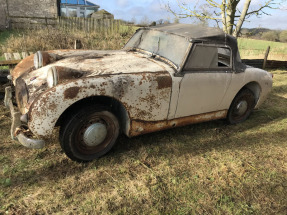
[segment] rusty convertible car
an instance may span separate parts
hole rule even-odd
[[[12,115],[12,122],[11,135],[23,145],[30,148],[42,148],[56,126],[60,126],[59,141],[63,150],[70,159],[78,161],[89,161],[104,155],[113,147],[120,133],[131,137],[170,128],[207,121],[226,118],[228,122],[232,124],[239,123],[247,119],[254,108],[259,107],[266,98],[272,87],[272,75],[263,70],[247,66],[241,62],[236,39],[218,29],[201,27],[185,24],[172,24],[138,29],[122,50],[112,51],[82,50],[57,50],[44,52],[40,51],[21,61],[11,73],[10,78],[13,82],[17,106],[13,105],[11,87],[6,88],[5,103]]]

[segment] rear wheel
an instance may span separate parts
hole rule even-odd
[[[73,115],[70,119],[66,120],[60,130],[60,138],[61,146],[64,151],[69,158],[76,161],[85,162],[93,160],[102,156],[108,152],[114,145],[116,141],[119,134],[119,124],[118,120],[114,114],[108,110],[108,108],[104,106],[98,106],[95,105],[91,106],[85,107]]]
[[[239,92],[234,99],[230,107],[228,112],[227,119],[230,124],[235,124],[240,123],[246,120],[250,115],[255,106],[255,102],[256,104],[254,93],[250,90],[246,88],[245,88]]]

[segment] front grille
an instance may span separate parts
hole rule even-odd
[[[16,100],[18,107],[19,108],[21,113],[24,113],[25,107],[28,101],[29,97],[27,87],[25,81],[20,77],[16,79],[15,90],[15,94]]]

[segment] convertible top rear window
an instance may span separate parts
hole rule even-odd
[[[210,69],[231,68],[231,52],[230,48],[225,47],[221,47],[206,45],[195,45],[188,59],[184,69],[185,71],[192,70],[205,69],[203,70]]]

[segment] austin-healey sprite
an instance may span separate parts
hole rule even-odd
[[[231,124],[240,123],[247,119],[254,108],[258,108],[266,98],[272,87],[272,75],[266,71],[248,66],[242,63],[235,38],[218,29],[202,27],[185,24],[172,24],[138,29],[122,50],[111,51],[85,50],[67,50],[39,51],[21,61],[11,73],[10,77],[15,88],[16,106],[12,102],[12,91],[11,87],[6,88],[5,103],[12,115],[11,135],[23,145],[30,148],[42,148],[56,126],[59,126],[59,142],[66,155],[73,160],[80,161],[90,161],[106,154],[115,144],[119,134],[123,133],[127,136],[131,137],[148,133],[185,125],[224,118]]]

